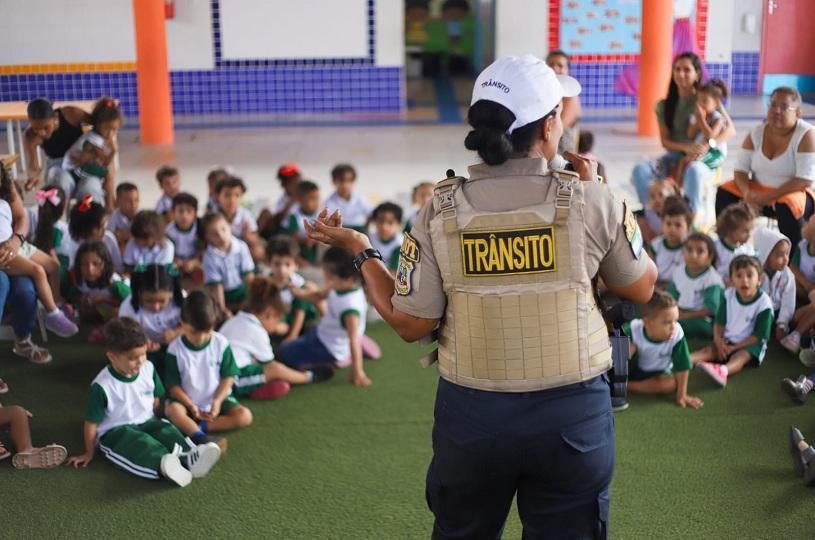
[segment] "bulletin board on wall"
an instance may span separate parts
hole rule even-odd
[[[639,58],[641,42],[642,0],[549,0],[549,50],[560,49],[568,53],[574,62],[636,62]],[[685,18],[691,18],[695,30],[694,43],[696,51],[704,58],[707,22],[708,0],[674,0],[675,21],[680,21]]]

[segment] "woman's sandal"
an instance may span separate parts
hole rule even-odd
[[[6,449],[2,443],[0,443],[0,461],[1,461],[10,457],[11,456],[11,452],[7,449]]]
[[[53,444],[42,447],[33,448],[25,452],[19,452],[15,454],[12,459],[13,466],[18,469],[45,469],[57,467],[63,463],[67,458],[67,449],[60,445]]]

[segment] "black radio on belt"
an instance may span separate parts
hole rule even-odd
[[[627,393],[627,388],[629,357],[629,339],[622,330],[623,325],[636,317],[636,310],[634,305],[627,301],[621,301],[608,308],[603,309],[603,316],[610,327],[610,337],[612,352],[612,367],[609,374],[612,397],[625,397]]]

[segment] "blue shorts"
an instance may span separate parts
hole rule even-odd
[[[280,360],[285,364],[296,369],[302,369],[308,366],[321,364],[336,365],[336,359],[319,339],[316,328],[310,330],[305,334],[293,341],[282,345],[280,351]]]

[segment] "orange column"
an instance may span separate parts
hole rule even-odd
[[[659,128],[655,112],[656,103],[666,96],[672,69],[673,2],[666,0],[642,0],[642,35],[639,74],[638,113],[638,134],[646,136],[659,136]]]
[[[133,0],[133,7],[135,31],[139,118],[141,139],[143,144],[158,145],[171,145],[174,138],[169,74],[167,56],[164,0]]]

